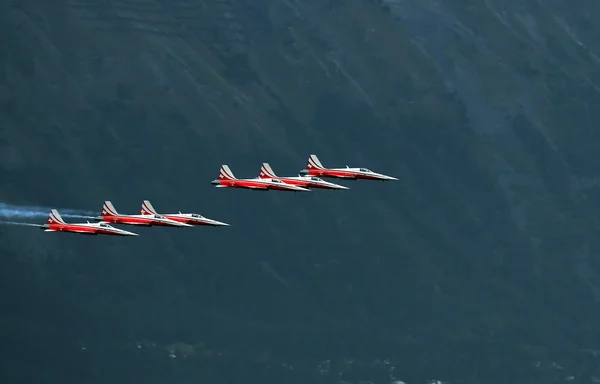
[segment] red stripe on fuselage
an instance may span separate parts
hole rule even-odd
[[[128,224],[147,225],[160,225],[153,220],[149,218],[134,217],[122,216],[115,216],[110,215],[106,216],[102,216],[105,222],[116,223]]]
[[[362,176],[352,171],[335,170],[321,169],[312,169],[308,170],[308,175],[321,176],[325,176],[332,177],[349,179],[350,178],[359,178]]]
[[[295,186],[306,187],[312,184],[308,181],[306,181],[297,179],[279,178],[285,183],[295,185]]]
[[[200,218],[188,217],[181,216],[163,215],[168,219],[182,223],[193,225],[210,225],[212,224]]]

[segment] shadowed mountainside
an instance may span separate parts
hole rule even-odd
[[[561,382],[571,376],[584,383],[599,375],[594,357],[584,351],[597,349],[600,288],[597,278],[600,142],[596,136],[600,96],[598,29],[599,4],[589,1],[434,2],[342,0],[203,0],[36,1],[0,1],[0,202],[99,210],[103,200],[111,200],[119,211],[138,213],[142,199],[150,199],[158,211],[194,211],[232,224],[231,228],[135,229],[140,238],[113,239],[52,235],[33,229],[3,226],[0,231],[2,382],[169,382],[388,383],[400,378],[410,384],[436,379],[452,383]],[[238,177],[257,177],[261,162],[268,161],[279,175],[296,175],[312,152],[327,166],[363,166],[401,178],[398,183],[342,182],[350,191],[296,194],[213,189],[210,182],[227,163]]]

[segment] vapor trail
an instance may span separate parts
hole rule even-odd
[[[5,225],[15,225],[26,226],[30,226],[39,227],[39,225],[35,224],[19,222],[5,221],[0,220],[0,224]]]
[[[49,214],[51,208],[35,206],[20,206],[3,203],[0,203],[0,218],[6,218],[10,219],[15,218],[46,218]],[[95,212],[86,210],[57,208],[61,216],[67,218],[93,218],[95,213]]]

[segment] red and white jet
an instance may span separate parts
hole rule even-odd
[[[365,168],[351,168],[347,166],[344,168],[325,168],[319,160],[316,155],[312,154],[309,157],[306,167],[307,168],[300,171],[301,174],[334,178],[351,179],[365,179],[385,181],[394,180],[398,180],[397,178],[377,173]]]
[[[306,188],[313,188],[330,189],[337,190],[342,189],[346,190],[350,188],[344,186],[328,182],[318,177],[314,176],[305,176],[299,175],[296,177],[280,177],[276,176],[274,172],[268,163],[262,163],[259,175],[259,178],[270,179],[279,179],[288,184],[292,184]]]
[[[64,221],[56,209],[52,209],[47,220],[46,224],[39,226],[47,232],[67,232],[91,235],[97,235],[101,234],[106,235],[131,236],[138,236],[138,234],[113,227],[105,222],[93,223],[75,223],[69,224]]]
[[[194,227],[188,224],[171,220],[159,214],[145,215],[124,215],[118,213],[110,201],[105,201],[100,216],[95,219],[107,222],[131,225],[148,226],[163,226],[186,227]]]
[[[193,213],[182,213],[180,212],[176,214],[163,214],[163,216],[171,220],[184,223],[191,225],[198,225],[221,226],[229,226],[229,224],[207,218],[201,215]],[[140,212],[141,216],[152,215],[156,215],[157,213],[150,202],[147,200],[143,200]]]
[[[210,182],[218,188],[229,187],[266,191],[273,190],[292,191],[296,192],[301,191],[309,192],[309,189],[294,185],[285,183],[281,180],[277,178],[263,178],[241,179],[237,179],[233,174],[228,165],[222,165],[217,179]]]

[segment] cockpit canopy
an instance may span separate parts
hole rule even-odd
[[[270,180],[274,183],[282,183],[282,181],[278,179],[272,179]]]
[[[161,215],[157,214],[154,214],[153,217],[157,219],[165,219],[165,217]]]
[[[105,228],[110,228],[111,226],[105,223],[100,223],[99,226]]]
[[[310,179],[313,181],[321,181],[323,180],[318,177],[311,177]]]
[[[202,218],[204,217],[198,214],[192,214],[191,216],[194,218]]]
[[[368,173],[372,173],[371,172],[369,169],[363,168],[358,169],[362,172]]]

